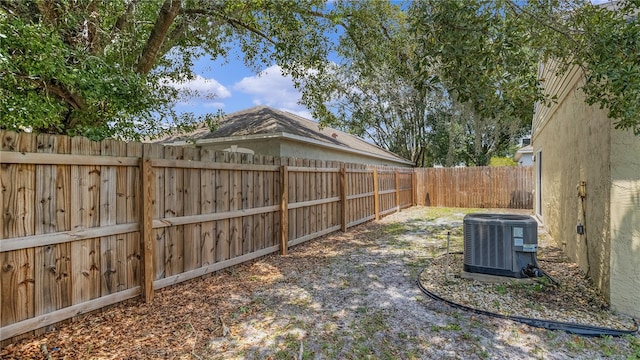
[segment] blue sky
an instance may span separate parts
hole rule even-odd
[[[199,96],[190,98],[187,102],[182,102],[177,105],[176,110],[181,111],[190,111],[198,114],[215,113],[220,109],[227,114],[249,108],[258,105],[266,105],[278,109],[294,113],[311,119],[309,111],[304,107],[297,104],[300,98],[300,93],[294,87],[290,78],[282,76],[279,66],[275,65],[263,68],[259,74],[248,69],[241,60],[237,60],[232,57],[228,62],[221,60],[212,60],[208,57],[204,57],[195,62],[193,70],[198,76],[191,82],[175,85],[179,88],[184,87],[199,91]]]

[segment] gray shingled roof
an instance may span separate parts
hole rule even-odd
[[[195,141],[208,139],[237,137],[253,135],[282,134],[288,134],[368,153],[374,156],[396,159],[404,163],[409,161],[395,154],[367,142],[356,136],[328,127],[320,129],[318,123],[288,112],[275,109],[265,106],[257,106],[252,108],[226,115],[220,122],[217,129],[212,133],[205,124],[200,125],[196,130],[190,133],[167,137],[157,142],[168,144],[189,139]]]

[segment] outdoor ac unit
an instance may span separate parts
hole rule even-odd
[[[498,214],[467,214],[463,220],[464,242],[464,272],[479,273],[520,278],[524,276],[521,270],[530,264],[537,267],[537,222],[532,217],[524,215]]]

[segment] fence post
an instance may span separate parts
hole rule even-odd
[[[397,168],[396,168],[394,172],[395,178],[395,196],[396,200],[397,212],[399,212],[401,208],[400,203],[400,193],[399,176],[399,172]]]
[[[288,168],[286,165],[282,165],[280,169],[281,185],[281,195],[280,214],[281,218],[280,241],[280,251],[281,255],[286,255],[288,248],[288,177]]]
[[[374,208],[375,220],[379,220],[380,219],[379,212],[379,184],[377,168],[373,168],[373,174],[374,202]]]
[[[417,185],[417,176],[416,169],[412,169],[411,178],[412,198],[412,206],[416,206],[417,204],[417,197],[418,199],[417,192],[418,192]]]
[[[152,301],[154,296],[154,289],[153,285],[154,275],[154,266],[155,242],[153,239],[153,230],[152,225],[153,217],[155,186],[155,175],[149,158],[141,159],[142,167],[142,199],[141,234],[141,238],[143,241],[143,257],[144,261],[143,274],[143,292],[144,298],[147,303]]]
[[[341,212],[341,229],[344,233],[347,229],[347,217],[346,213],[347,207],[347,203],[346,196],[347,192],[346,185],[347,187],[346,174],[346,170],[343,163],[340,169],[340,190]]]

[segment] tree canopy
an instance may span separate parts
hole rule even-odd
[[[366,136],[379,145],[413,160],[419,167],[438,163],[449,166],[464,163],[468,165],[487,165],[492,156],[503,156],[511,152],[519,137],[530,131],[535,104],[548,105],[555,99],[543,93],[537,75],[538,63],[553,60],[565,71],[571,66],[580,66],[587,77],[584,88],[588,103],[606,107],[615,126],[640,132],[640,63],[638,42],[640,38],[637,14],[638,4],[631,1],[618,2],[615,8],[593,5],[587,1],[562,0],[519,2],[508,0],[424,0],[402,4],[338,1],[335,5],[343,31],[336,48],[342,62],[326,68],[326,73],[315,73],[303,83],[305,93],[303,100],[324,123],[340,126],[358,135]]]
[[[409,2],[335,0],[328,7],[325,0],[144,0],[112,1],[89,0],[0,0],[0,128],[88,136],[94,138],[119,137],[131,139],[157,135],[171,126],[187,126],[202,119],[190,114],[177,114],[172,107],[182,94],[170,83],[193,79],[192,63],[200,57],[239,57],[253,70],[275,63],[281,66],[302,92],[302,101],[323,124],[340,127],[410,159],[422,166],[434,164],[486,165],[492,156],[505,156],[517,138],[529,129],[535,101],[549,104],[553,99],[543,97],[536,76],[537,63],[555,59],[564,71],[571,66],[580,66],[586,74],[585,92],[588,103],[605,107],[616,126],[640,133],[640,28],[637,1],[627,0],[616,3],[615,8],[591,5],[587,0],[514,1],[510,0],[428,0]]]
[[[96,138],[115,136],[134,138],[153,136],[164,129],[158,124],[187,125],[197,120],[192,114],[177,115],[172,108],[179,94],[168,82],[193,79],[192,62],[200,56],[218,57],[241,56],[246,64],[256,69],[262,64],[278,63],[288,72],[298,74],[309,68],[320,67],[326,58],[327,40],[324,33],[328,22],[318,15],[325,2],[321,0],[283,1],[245,0],[208,1],[204,0],[127,1],[71,0],[26,0],[22,1],[0,1],[0,114],[0,127],[10,129],[30,128],[34,131],[85,135]],[[238,48],[242,54],[233,54],[233,48]]]

